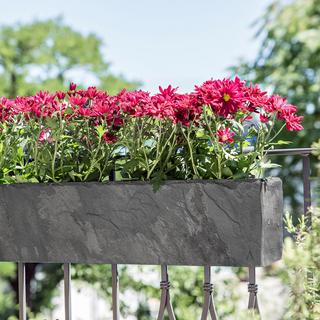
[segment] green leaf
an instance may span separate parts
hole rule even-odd
[[[266,169],[277,168],[281,167],[281,165],[269,162],[262,162],[260,165],[260,167]]]
[[[53,130],[59,127],[58,120],[57,118],[52,117],[48,117],[45,119],[46,125],[47,127],[53,129]]]
[[[205,133],[203,129],[200,129],[196,131],[196,136],[197,138],[201,138],[204,137]]]
[[[152,177],[151,182],[153,187],[153,191],[155,192],[159,190],[164,183],[166,179],[166,177],[165,173],[161,172],[157,172],[152,175]]]
[[[74,113],[73,109],[71,107],[67,107],[64,111],[65,116],[66,115],[70,115]]]
[[[105,132],[106,131],[103,125],[100,125],[96,126],[96,131],[100,139],[101,139]]]
[[[233,172],[232,171],[229,167],[226,167],[222,169],[222,174],[226,177],[231,177],[233,176]]]
[[[292,141],[278,140],[277,142],[273,143],[270,144],[272,145],[287,145],[292,144]]]

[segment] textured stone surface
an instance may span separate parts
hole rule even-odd
[[[283,214],[282,193],[282,185],[279,179],[273,178],[263,182],[256,180],[232,181],[168,181],[156,194],[149,184],[141,182],[89,183],[39,184],[0,185],[0,261],[43,262],[115,263],[122,264],[214,265],[236,266],[267,265],[281,258],[282,246],[282,218]]]

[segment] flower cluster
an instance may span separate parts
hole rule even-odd
[[[255,113],[259,114],[261,123],[268,123],[274,113],[278,119],[284,120],[288,130],[293,131],[299,131],[303,129],[301,122],[304,117],[296,115],[297,108],[295,106],[286,103],[286,99],[276,95],[269,96],[266,92],[261,90],[257,85],[253,86],[252,84],[246,85],[245,81],[241,81],[237,76],[234,80],[229,79],[217,80],[211,80],[207,81],[200,86],[196,88],[197,97],[200,104],[210,105],[213,111],[218,115],[222,117],[232,117],[241,111],[248,120],[248,114]]]
[[[200,121],[204,105],[210,106],[213,112],[219,117],[229,119],[241,114],[243,120],[248,120],[254,113],[259,114],[261,122],[268,123],[275,114],[279,120],[284,121],[288,130],[297,131],[304,129],[301,124],[302,116],[297,116],[295,106],[286,103],[286,99],[276,95],[269,96],[257,86],[251,84],[247,86],[245,82],[236,77],[235,79],[209,80],[205,82],[200,86],[196,86],[194,92],[183,94],[177,93],[177,89],[173,88],[169,85],[166,89],[159,87],[159,93],[151,95],[147,92],[140,90],[128,92],[124,90],[115,96],[109,96],[106,92],[100,91],[93,87],[77,90],[75,84],[71,83],[68,92],[59,91],[53,94],[42,91],[31,97],[18,97],[13,100],[1,97],[0,102],[1,120],[5,121],[19,114],[24,114],[28,118],[38,118],[51,117],[59,111],[66,119],[81,117],[87,117],[96,118],[96,125],[102,118],[116,127],[123,124],[123,115],[127,114],[133,117],[149,117],[161,119],[169,119],[175,124],[180,123],[185,126],[189,126],[191,122],[196,123]]]
[[[130,178],[151,179],[156,177],[189,178],[213,178],[236,177],[238,173],[249,175],[258,167],[257,155],[262,155],[283,127],[290,131],[299,131],[303,129],[301,122],[303,117],[297,115],[297,108],[278,95],[269,95],[257,86],[236,78],[235,79],[209,80],[196,87],[193,92],[181,94],[171,86],[164,88],[159,87],[159,92],[153,95],[143,90],[129,91],[124,90],[113,96],[94,87],[79,90],[73,82],[65,92],[59,91],[52,93],[41,91],[31,97],[18,97],[14,99],[0,98],[0,117],[1,143],[16,143],[14,153],[23,154],[24,163],[15,159],[7,169],[3,166],[10,157],[9,150],[2,151],[0,171],[14,177],[18,168],[24,167],[23,175],[19,170],[19,175],[33,176],[38,180],[50,181],[75,180],[104,180],[120,154],[128,159],[121,162],[122,173]],[[243,150],[250,142],[254,141],[254,153],[244,155]]]

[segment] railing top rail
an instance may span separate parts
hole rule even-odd
[[[288,148],[284,149],[278,149],[268,150],[267,153],[269,155],[308,155],[313,154],[311,153],[317,149],[314,148]]]

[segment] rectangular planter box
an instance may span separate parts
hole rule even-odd
[[[17,184],[0,186],[0,261],[7,261],[58,263],[68,262],[77,263],[155,264],[182,265],[249,266],[265,266],[281,258],[282,248],[282,239],[283,201],[281,180],[277,178],[270,178],[266,180],[253,179],[234,181],[229,180],[179,181],[168,181],[155,193],[149,183],[143,182],[77,183],[47,184]]]

